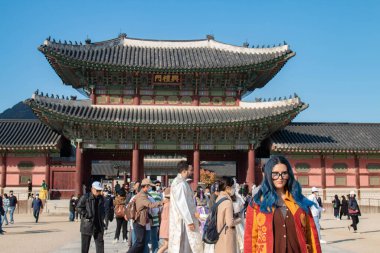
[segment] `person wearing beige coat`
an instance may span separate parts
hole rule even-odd
[[[231,198],[234,194],[234,182],[232,178],[227,177],[223,178],[222,182],[219,187],[221,191],[220,192],[216,202],[223,198],[228,198],[220,203],[218,207],[217,220],[217,231],[220,231],[219,239],[215,245],[215,253],[237,253],[237,242],[235,226],[240,222],[240,218],[235,219],[234,217],[232,200]]]

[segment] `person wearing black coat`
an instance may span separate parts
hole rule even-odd
[[[92,185],[91,192],[86,194],[81,197],[78,203],[76,208],[81,215],[81,223],[80,227],[81,237],[81,253],[88,253],[92,235],[96,245],[96,253],[104,253],[104,216],[105,218],[104,199],[101,194],[102,188],[100,182],[95,181]]]
[[[2,216],[6,215],[5,214],[5,212],[3,208],[3,200],[1,194],[0,197],[0,234],[2,234],[6,231],[2,230]]]
[[[358,232],[357,231],[357,225],[359,222],[359,216],[361,216],[361,214],[359,206],[355,198],[356,196],[354,192],[352,190],[350,193],[350,198],[348,202],[348,212],[351,218],[352,222],[352,224],[348,226],[349,231],[351,227],[354,229],[354,233]]]
[[[104,200],[105,216],[104,220],[105,224],[105,230],[109,229],[108,228],[109,221],[113,222],[112,221],[114,216],[114,212],[113,199],[110,194],[109,192],[104,192]]]
[[[340,218],[341,220],[343,215],[348,217],[346,218],[349,219],[348,212],[348,201],[347,201],[345,196],[343,194],[342,197],[340,212]]]
[[[338,195],[335,195],[334,198],[333,202],[332,200],[334,212],[334,217],[337,219],[339,219],[339,212],[341,204],[340,200],[339,199]]]

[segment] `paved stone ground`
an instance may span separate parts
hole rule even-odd
[[[63,253],[80,252],[80,243],[79,222],[69,222],[66,216],[46,216],[42,213],[39,224],[34,223],[32,215],[15,215],[15,225],[4,226],[5,234],[0,236],[0,252],[9,252],[16,253],[35,252],[42,253],[46,252]],[[323,252],[332,253],[344,252],[347,253],[359,252],[364,253],[374,253],[380,252],[380,214],[365,214],[360,219],[358,233],[354,233],[346,228],[351,222],[346,220],[339,221],[334,219],[331,214],[324,214],[321,224],[324,229],[322,231],[322,238],[328,242],[322,245]],[[111,222],[105,237],[105,252],[127,252],[127,244],[119,241],[117,244],[112,244],[115,228],[115,222]],[[90,252],[95,253],[95,245],[92,240]]]
[[[105,233],[104,237],[105,245],[105,252],[108,253],[124,253],[128,251],[127,243],[122,242],[122,231],[120,234],[119,242],[118,242],[114,244],[112,242],[114,238],[116,227],[116,221],[114,220],[113,222],[109,223],[109,228]],[[78,238],[77,238],[69,243],[53,252],[56,253],[65,253],[80,252],[81,246],[80,233],[78,233]],[[95,253],[95,243],[93,238],[92,237],[90,248],[90,253]]]

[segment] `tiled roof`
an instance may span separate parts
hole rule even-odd
[[[0,120],[0,150],[12,149],[13,150],[23,150],[46,149],[57,149],[60,141],[61,135],[60,135],[38,120]]]
[[[179,41],[147,40],[129,38],[122,36],[118,38],[96,43],[90,43],[83,45],[68,43],[63,43],[47,40],[38,49],[48,57],[58,58],[87,63],[122,67],[132,69],[166,70],[164,71],[177,70],[226,69],[272,62],[285,62],[295,54],[290,50],[288,45],[276,46],[268,48],[251,48],[231,45],[218,42],[212,39],[199,40]]]
[[[294,116],[307,107],[298,97],[286,100],[273,102],[241,103],[244,106],[229,107],[183,106],[110,106],[91,105],[89,101],[64,100],[44,97],[35,94],[33,98],[26,101],[40,118],[45,118],[47,114],[49,118],[70,121],[84,122],[92,124],[105,124],[135,126],[144,126],[153,127],[157,126],[178,127],[192,127],[196,126],[201,127],[237,125],[242,125],[256,123],[260,121],[272,120],[278,117],[286,118],[290,115]]]
[[[367,152],[380,153],[380,124],[360,123],[292,123],[281,130],[274,133],[270,138],[272,142],[272,151],[303,152],[334,152],[338,153],[355,152]]]

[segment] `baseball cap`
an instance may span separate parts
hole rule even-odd
[[[153,184],[151,180],[148,178],[146,178],[142,180],[141,185],[142,186],[148,185],[153,186],[155,186],[155,184]]]
[[[355,195],[355,191],[350,191],[350,195]]]
[[[103,189],[100,182],[99,181],[95,181],[92,183],[92,187],[97,190],[103,190]]]
[[[312,193],[315,192],[319,192],[319,189],[316,187],[312,187],[311,191]]]

